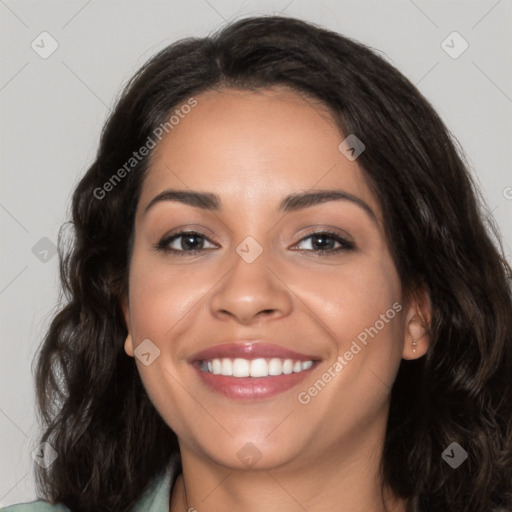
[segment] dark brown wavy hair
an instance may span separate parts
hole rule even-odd
[[[177,437],[161,417],[147,396],[133,359],[125,354],[123,346],[127,331],[120,303],[127,293],[135,209],[152,152],[138,162],[126,176],[100,199],[98,191],[132,156],[179,105],[204,91],[228,87],[255,90],[282,85],[325,104],[339,125],[340,136],[354,133],[367,147],[357,160],[381,204],[392,254],[405,291],[428,290],[433,308],[430,325],[431,345],[426,355],[415,361],[402,361],[392,392],[382,468],[385,483],[401,498],[418,496],[422,511],[481,512],[512,509],[512,308],[510,268],[504,259],[498,230],[470,176],[459,147],[427,100],[401,73],[366,46],[328,30],[294,18],[267,16],[242,19],[205,38],[187,38],[173,43],[151,58],[126,85],[103,129],[97,157],[76,186],[72,200],[72,238],[59,235],[60,273],[63,291],[60,304],[38,354],[35,374],[39,420],[43,427],[39,442],[50,442],[59,456],[47,470],[34,465],[39,495],[53,502],[61,502],[76,512],[127,512],[178,452]],[[469,459],[453,470],[440,455],[454,440],[466,450]]]

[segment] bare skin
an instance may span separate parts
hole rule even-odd
[[[199,512],[238,510],[257,512],[342,510],[348,512],[404,512],[408,504],[384,487],[379,471],[392,383],[402,359],[422,357],[430,344],[423,322],[430,317],[428,298],[422,293],[407,301],[384,232],[384,220],[378,198],[371,191],[356,160],[351,162],[337,149],[343,137],[328,113],[316,103],[283,88],[257,92],[232,90],[212,91],[196,96],[198,103],[160,143],[143,186],[136,214],[134,248],[129,277],[129,297],[123,306],[129,333],[124,351],[131,357],[139,344],[148,338],[161,352],[148,367],[136,359],[141,378],[158,412],[178,436],[184,469],[171,495],[170,510],[174,512],[195,508]],[[300,384],[268,398],[252,400],[231,399],[205,386],[189,359],[200,350],[234,339],[264,339],[301,353],[312,354],[320,361]],[[367,206],[348,200],[332,200],[286,213],[278,212],[279,203],[289,194],[336,189],[352,195]],[[211,211],[169,200],[157,201],[145,212],[152,199],[166,189],[217,193],[222,208]],[[162,252],[153,247],[167,235],[194,230],[205,238],[192,240],[201,251],[193,255],[180,237],[167,245],[181,253]],[[342,245],[333,238],[327,238],[326,254],[319,254],[318,237],[311,236],[326,229],[352,242],[355,248],[334,252]],[[235,249],[250,236],[263,250],[250,264]],[[344,356],[365,329],[383,325],[350,360]],[[238,452],[249,445],[258,461],[251,465]],[[321,378],[325,385],[316,393],[307,391]],[[346,363],[340,371],[333,368],[340,355]]]

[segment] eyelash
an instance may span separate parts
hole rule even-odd
[[[189,251],[172,249],[168,247],[171,242],[186,235],[191,235],[199,237],[213,243],[207,237],[200,233],[195,231],[182,231],[163,238],[155,244],[154,248],[158,251],[166,253],[172,253],[178,256],[193,256],[205,250],[212,250],[210,249],[194,249]],[[301,239],[298,243],[318,235],[326,235],[340,244],[340,248],[329,250],[322,249],[316,250],[298,250],[298,252],[312,252],[320,256],[326,255],[328,256],[336,254],[343,251],[350,251],[355,249],[355,244],[337,233],[327,230],[320,231],[311,233]]]

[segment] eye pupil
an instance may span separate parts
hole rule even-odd
[[[331,247],[334,242],[334,241],[331,236],[324,234],[314,235],[313,240],[315,240],[314,245],[316,246],[320,246],[317,248],[321,249],[325,249],[328,245],[330,249]],[[317,241],[321,241],[318,244]]]
[[[189,234],[185,236],[182,236],[181,240],[182,240],[181,246],[182,244],[182,249],[193,249],[197,248],[198,244],[200,245],[202,238],[201,236],[194,234]],[[190,241],[192,240],[196,239],[196,243]]]

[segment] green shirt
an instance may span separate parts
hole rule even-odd
[[[171,488],[175,481],[180,471],[179,462],[173,460],[163,474],[153,479],[152,483],[134,506],[132,512],[169,512],[169,508]],[[1,509],[0,512],[73,512],[62,504],[57,504],[53,505],[46,501],[42,500],[35,500],[35,501],[8,506]]]

